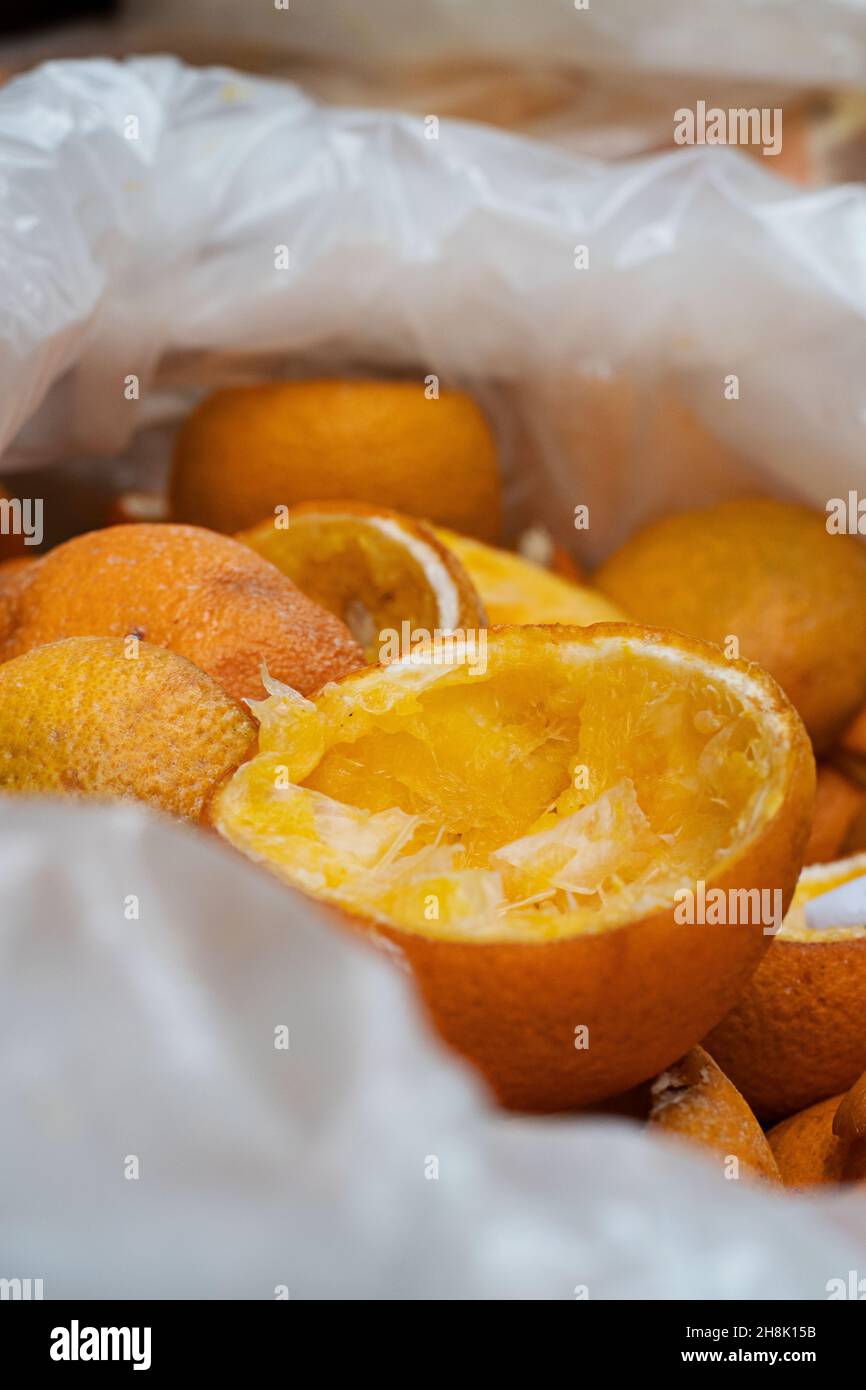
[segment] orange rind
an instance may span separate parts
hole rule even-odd
[[[737,1178],[742,1175],[781,1182],[778,1166],[760,1125],[744,1099],[708,1053],[702,1047],[694,1047],[681,1059],[667,1068],[652,1085],[652,1106],[648,1122],[651,1128],[698,1145],[715,1158],[726,1177]]]
[[[706,1046],[761,1119],[779,1119],[851,1086],[866,1066],[866,911],[863,925],[849,924],[811,927],[806,915],[821,896],[863,877],[866,888],[866,853],[836,863],[813,865],[803,871],[789,912],[778,935],[730,1014],[707,1035]]]
[[[197,527],[144,523],[117,526],[79,536],[61,545],[31,565],[15,588],[0,655],[5,661],[45,643],[71,636],[126,636],[130,634],[177,652],[210,674],[230,694],[239,699],[262,694],[261,663],[277,677],[306,692],[363,664],[363,654],[342,622],[307,598],[276,568],[236,540]]]
[[[348,676],[308,701],[280,687],[253,709],[261,724],[259,754],[236,773],[214,803],[214,823],[233,844],[406,957],[441,1035],[479,1068],[502,1103],[525,1110],[564,1110],[625,1091],[680,1057],[734,1003],[769,943],[761,919],[684,925],[675,903],[684,885],[704,883],[725,898],[766,890],[786,906],[795,884],[811,816],[815,766],[802,724],[774,682],[759,668],[726,661],[713,647],[681,636],[614,625],[492,628],[483,646],[428,652]]]
[[[287,575],[299,589],[342,620],[362,646],[369,661],[377,661],[417,633],[475,630],[488,623],[479,596],[459,560],[424,523],[401,514],[355,502],[315,502],[294,506],[279,518],[280,526],[270,519],[236,537]]]
[[[625,613],[602,594],[586,585],[573,582],[517,554],[476,541],[443,528],[438,528],[437,535],[459,560],[480,595],[491,624],[561,623],[582,625],[625,620]]]
[[[163,648],[116,638],[76,637],[45,645],[0,665],[0,792],[20,794],[78,795],[106,799],[136,799],[182,819],[199,819],[216,787],[255,749],[256,733],[252,718],[208,676],[183,658]]]

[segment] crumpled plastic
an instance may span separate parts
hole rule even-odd
[[[417,1007],[410,978],[387,955],[324,922],[306,900],[225,850],[215,837],[169,823],[144,809],[2,799],[0,803],[0,1110],[0,1259],[4,1278],[42,1278],[44,1297],[237,1298],[825,1298],[827,1282],[866,1268],[866,1212],[859,1194],[810,1202],[723,1179],[716,1164],[621,1119],[523,1119],[495,1112],[470,1071],[438,1045]],[[278,1029],[287,1029],[288,1048],[275,1046]]]
[[[104,471],[173,424],[206,385],[292,371],[396,371],[475,389],[500,429],[512,525],[527,511],[570,540],[573,505],[590,503],[589,556],[603,553],[645,514],[757,485],[822,502],[864,481],[866,302],[866,193],[851,187],[804,195],[733,151],[697,149],[611,168],[481,127],[442,122],[435,139],[410,115],[319,108],[291,86],[156,59],[49,64],[0,91],[0,477],[62,457]],[[476,1080],[435,1042],[396,963],[337,933],[313,908],[218,844],[135,809],[11,802],[0,805],[0,1035],[1,1276],[43,1278],[46,1296],[148,1296],[347,1297],[825,1297],[827,1281],[866,1267],[866,1218],[857,1194],[804,1200],[724,1182],[702,1156],[649,1137],[624,1120],[519,1119],[495,1113]],[[723,398],[729,372],[741,376],[740,400]],[[575,269],[575,245],[590,246],[590,270]],[[289,1052],[273,1047],[278,1025],[289,1028]],[[289,271],[274,267],[279,245],[290,248]],[[129,374],[139,377],[140,400],[123,392]]]
[[[0,443],[5,471],[64,458],[112,459],[176,421],[206,384],[288,373],[396,371],[474,388],[501,432],[510,526],[542,520],[561,541],[574,543],[574,508],[589,505],[590,529],[579,536],[585,559],[598,559],[649,515],[754,488],[797,494],[819,505],[865,483],[866,393],[861,367],[866,341],[866,190],[853,186],[801,193],[734,149],[696,148],[608,166],[480,126],[442,121],[436,134],[417,116],[318,107],[293,87],[216,69],[196,71],[169,59],[48,63],[0,93],[0,304]],[[275,268],[279,247],[288,247],[289,269]],[[574,266],[580,246],[588,247],[589,269]],[[728,399],[730,375],[738,377],[739,398]],[[138,378],[138,400],[125,389],[130,376]]]

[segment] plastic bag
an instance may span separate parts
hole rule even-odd
[[[575,503],[591,504],[591,553],[603,553],[645,513],[759,483],[820,502],[863,481],[866,194],[854,188],[803,196],[734,152],[697,150],[610,168],[481,128],[400,116],[318,108],[291,87],[162,60],[50,64],[0,92],[0,428],[6,449],[0,476],[62,456],[113,473],[119,453],[172,423],[206,384],[291,371],[395,371],[477,389],[500,427],[512,522],[530,512],[567,535]],[[0,806],[3,901],[0,995],[4,1255],[10,1277],[45,1277],[47,1294],[208,1295],[377,1296],[589,1296],[823,1297],[827,1282],[866,1261],[866,1227],[860,1197],[801,1202],[757,1191],[725,1190],[700,1156],[669,1149],[621,1122],[504,1119],[425,1032],[394,969],[321,925],[313,908],[206,843],[133,810]],[[274,1028],[285,1023],[295,1041],[287,1056],[273,1053]],[[742,381],[739,401],[725,400],[722,381],[732,372]],[[141,1182],[123,1181],[126,1156],[140,1159]],[[123,917],[129,894],[143,905],[137,923]],[[577,270],[574,247],[586,244],[591,266]],[[275,268],[277,247],[289,248],[289,271]]]
[[[0,99],[0,159],[8,170],[0,226],[0,434],[6,471],[66,455],[116,457],[145,425],[175,420],[203,384],[297,371],[393,370],[475,388],[500,425],[512,525],[543,519],[560,540],[573,540],[574,506],[590,505],[587,557],[595,560],[648,514],[756,486],[792,492],[819,504],[864,482],[866,395],[860,366],[866,342],[866,268],[860,250],[866,219],[866,193],[852,186],[803,195],[733,150],[697,148],[610,167],[484,128],[383,113],[319,108],[289,86],[157,60],[49,64],[9,87]],[[138,379],[139,400],[128,400],[128,379]],[[730,377],[738,380],[739,399],[726,398]],[[281,247],[288,250],[289,269],[276,269]]]
[[[823,1298],[828,1280],[865,1268],[866,1218],[861,1197],[815,1205],[721,1181],[715,1165],[617,1120],[524,1120],[492,1113],[471,1076],[426,1033],[405,975],[372,949],[322,923],[309,903],[205,838],[142,810],[0,802],[0,872],[5,890],[0,936],[0,1162],[5,1180],[0,1232],[4,1277],[42,1278],[44,1297],[445,1298]]]

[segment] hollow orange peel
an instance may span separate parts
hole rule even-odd
[[[574,582],[518,554],[483,543],[441,527],[435,533],[459,560],[480,595],[490,622],[499,625],[561,622],[568,624],[590,625],[595,623],[624,621],[625,612],[600,592],[584,584]]]
[[[214,822],[231,843],[338,910],[341,918],[398,947],[410,965],[441,1035],[478,1066],[503,1104],[522,1109],[561,1110],[623,1092],[681,1056],[734,1002],[769,942],[760,922],[684,927],[674,918],[674,892],[699,877],[721,891],[778,890],[785,906],[794,887],[811,814],[815,770],[805,730],[774,682],[759,668],[726,661],[714,647],[677,635],[611,623],[588,627],[503,627],[488,632],[484,669],[472,671],[479,652],[429,653],[350,675],[309,701],[279,687],[253,710],[261,722],[259,754],[236,773],[214,801]]]
[[[697,1045],[658,1077],[651,1087],[652,1105],[648,1122],[651,1128],[698,1145],[714,1156],[727,1174],[752,1176],[779,1183],[781,1178],[776,1161],[758,1121],[744,1099],[708,1053]],[[737,1169],[731,1168],[732,1160],[736,1161]]]
[[[377,661],[396,633],[402,643],[405,623],[410,634],[478,629],[488,623],[481,601],[460,561],[423,522],[396,512],[351,501],[299,503],[277,519],[270,519],[236,537],[288,576],[299,589],[343,621],[363,648],[368,660]]]

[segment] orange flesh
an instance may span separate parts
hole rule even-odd
[[[744,677],[722,684],[712,667],[669,648],[550,640],[543,628],[491,632],[485,671],[472,674],[473,662],[394,664],[327,686],[313,704],[283,687],[253,709],[262,724],[259,756],[239,770],[220,796],[214,819],[229,840],[307,890],[362,915],[430,936],[484,939],[547,939],[606,929],[670,903],[676,890],[722,870],[781,805],[786,771],[773,719]]]

